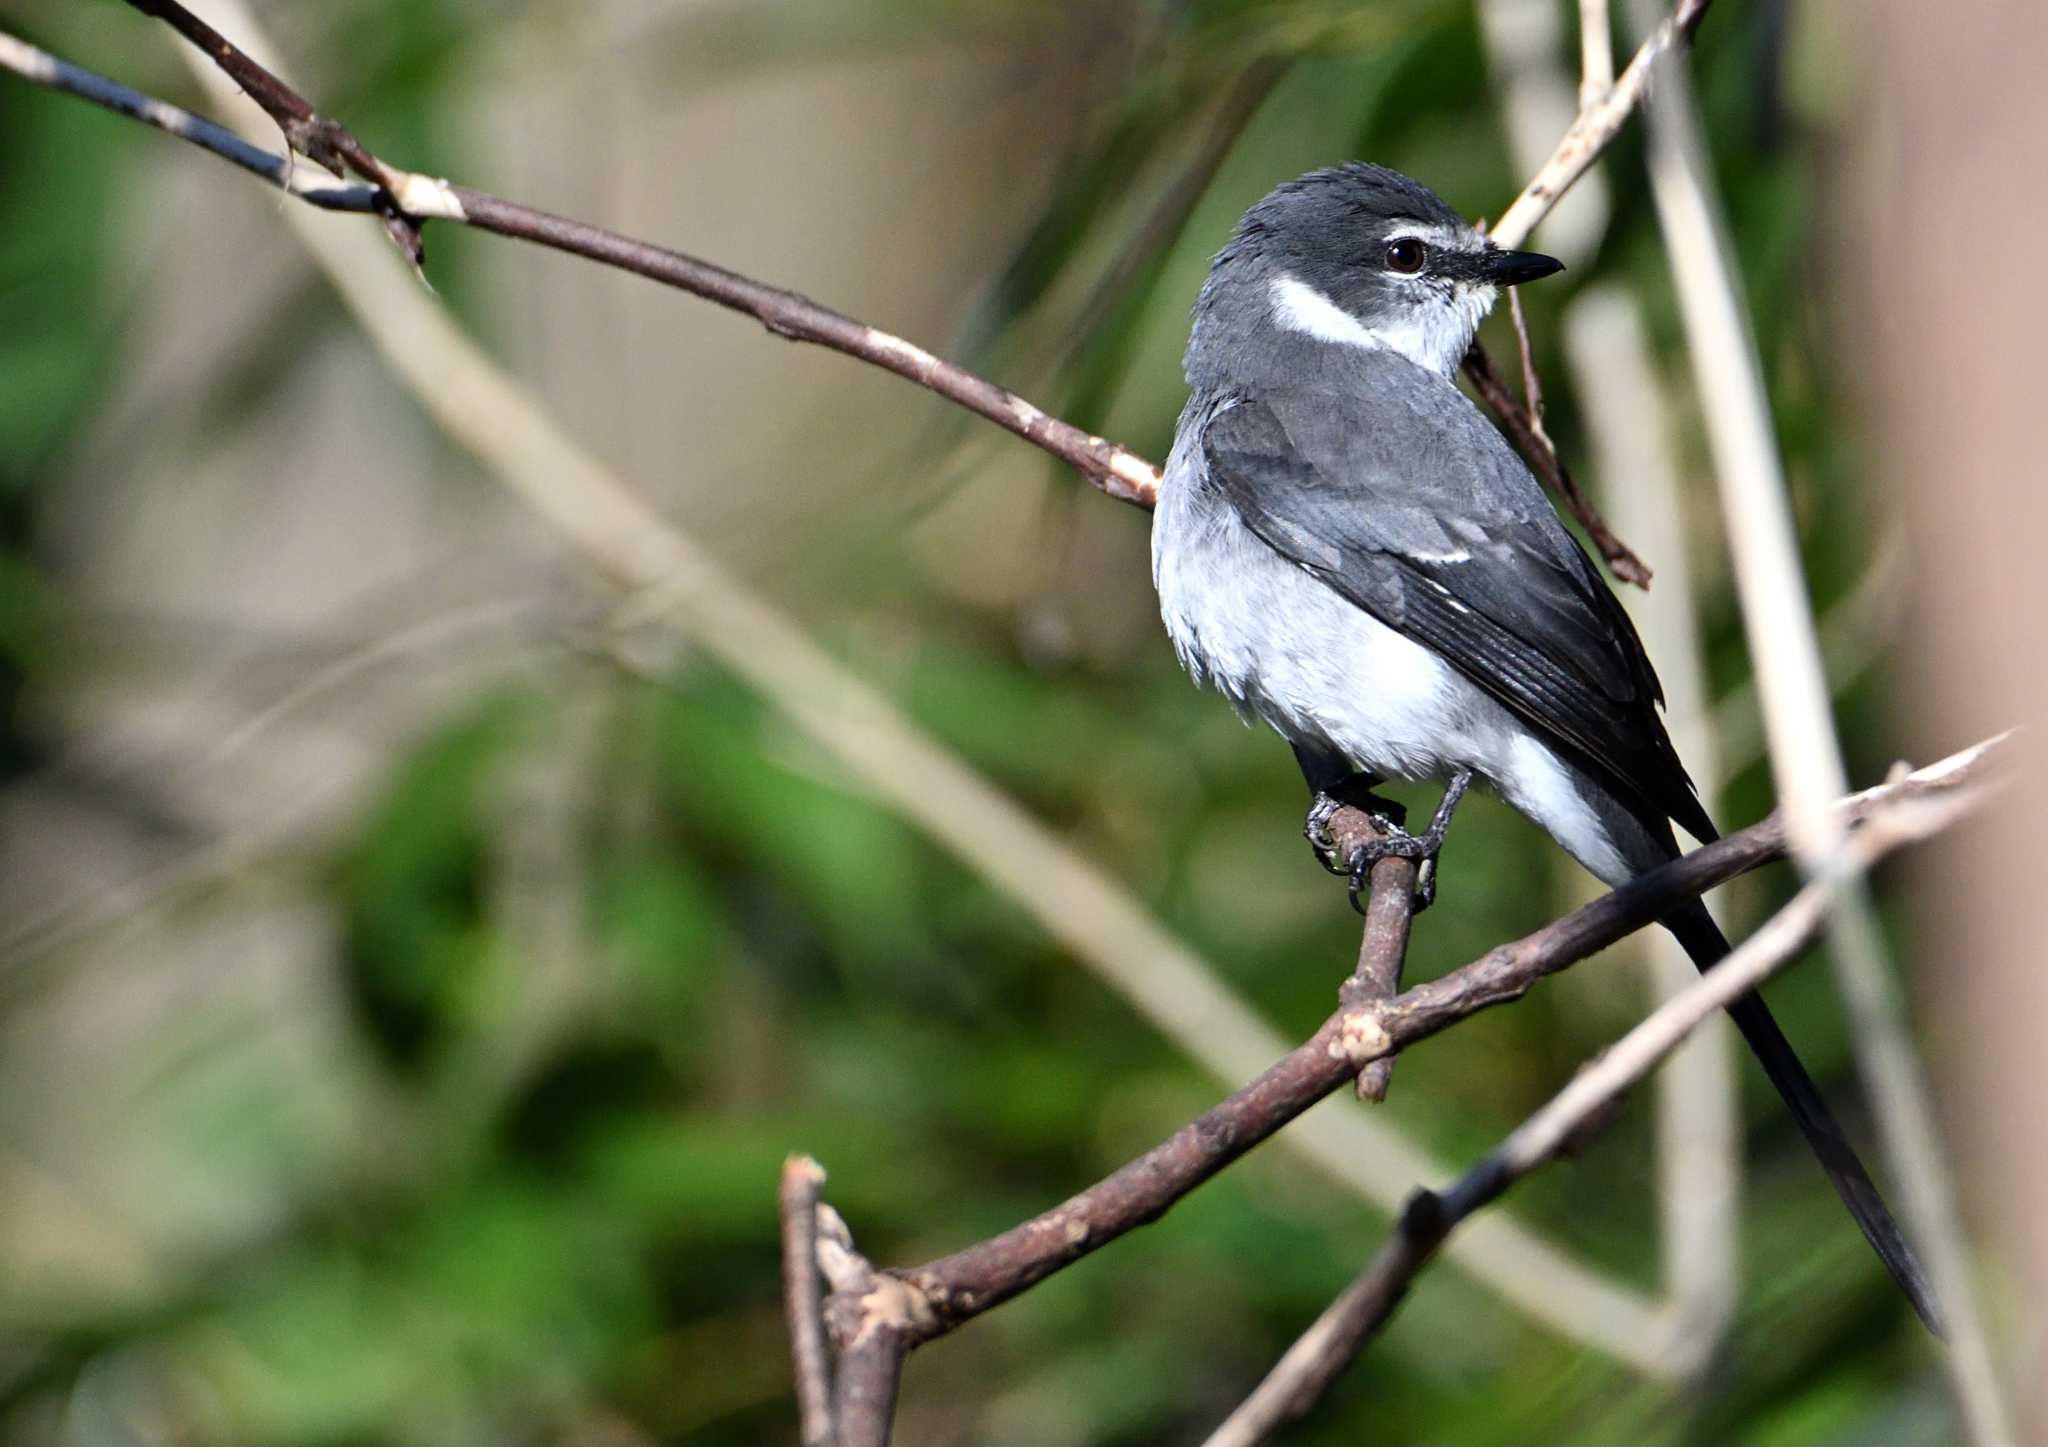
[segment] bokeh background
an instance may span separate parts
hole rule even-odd
[[[1019,904],[820,752],[774,700],[687,644],[616,656],[616,592],[421,409],[288,228],[276,194],[135,125],[0,76],[0,1436],[22,1443],[752,1443],[796,1440],[778,1297],[774,1181],[787,1152],[813,1152],[866,1251],[904,1265],[956,1248],[1054,1203],[1173,1129],[1230,1087]],[[1208,253],[1274,181],[1356,155],[1418,175],[1471,216],[1498,215],[1572,111],[1578,59],[1571,10],[1539,0],[1073,0],[267,1],[253,7],[295,83],[387,157],[731,264],[961,357],[1074,420],[1159,458],[1182,396],[1177,354]],[[498,240],[433,229],[428,275],[441,301],[570,433],[940,747],[1004,791],[1286,1038],[1314,1028],[1356,948],[1356,919],[1299,842],[1300,784],[1286,750],[1186,684],[1155,621],[1144,515],[1106,501],[1034,451],[894,380],[649,285]],[[1866,782],[2039,714],[2042,205],[2044,20],[2029,7],[1719,3],[1698,37],[1697,86],[1785,452],[1853,774]],[[1632,1361],[1459,1260],[1433,1269],[1299,1442],[1944,1443],[1956,1437],[1933,1352],[1749,1066],[1712,1034],[1583,1153],[1519,1187],[1500,1214],[1627,1296],[1684,1298],[1691,1355]],[[1280,1141],[1136,1234],[912,1360],[899,1441],[1130,1444],[1198,1440],[1352,1274],[1388,1226],[1369,1190]],[[1724,826],[1759,818],[1773,798],[1669,274],[1633,127],[1536,242],[1573,263],[1527,297],[1554,435],[1652,563],[1676,724]],[[2039,886],[2023,788],[1968,845],[1880,875],[1880,899],[1955,1141],[1993,1322],[2022,1386],[2041,1365]],[[1443,1183],[1647,1008],[1657,968],[1620,949],[1403,1057],[1376,1125],[1431,1153]],[[1433,975],[1585,898],[1588,883],[1520,819],[1484,800],[1464,812],[1409,969]],[[0,0],[0,24],[77,62],[204,108],[172,36],[113,0]],[[1828,973],[1815,961],[1772,987],[1772,1003],[1861,1140],[1871,1141]],[[1737,929],[1785,895],[1782,869],[1723,892]]]

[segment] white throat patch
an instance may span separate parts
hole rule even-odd
[[[1392,326],[1369,327],[1321,292],[1289,273],[1273,279],[1269,290],[1276,324],[1332,344],[1394,351],[1422,368],[1448,379],[1468,349],[1480,323],[1498,295],[1494,286],[1453,283],[1447,296],[1420,290],[1406,317]]]

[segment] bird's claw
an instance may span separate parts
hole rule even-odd
[[[1303,833],[1317,859],[1328,872],[1341,876],[1347,873],[1346,866],[1337,858],[1337,847],[1328,834],[1329,822],[1343,805],[1343,800],[1333,795],[1319,792],[1315,797],[1304,819]]]
[[[1354,910],[1362,914],[1366,912],[1361,899],[1374,866],[1385,858],[1400,858],[1418,861],[1411,912],[1419,914],[1434,902],[1437,855],[1443,845],[1444,829],[1434,827],[1420,835],[1411,834],[1382,814],[1371,817],[1381,836],[1378,840],[1361,843],[1352,854],[1347,870],[1349,899]]]
[[[1352,796],[1318,791],[1305,815],[1303,832],[1318,860],[1330,874],[1347,878],[1352,872],[1351,864],[1328,834],[1329,823],[1343,807],[1352,806],[1374,810],[1369,816],[1380,832],[1400,834],[1406,808],[1396,801],[1362,791]]]
[[[1381,838],[1363,843],[1354,851],[1345,871],[1349,882],[1348,896],[1355,912],[1366,912],[1360,898],[1374,865],[1384,858],[1395,857],[1418,861],[1411,904],[1411,914],[1419,914],[1435,903],[1439,856],[1453,815],[1471,781],[1470,771],[1461,771],[1452,777],[1428,829],[1419,834],[1409,834],[1398,820],[1383,812],[1370,816]]]

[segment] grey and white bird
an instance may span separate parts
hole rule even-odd
[[[1250,209],[1217,257],[1197,302],[1184,364],[1191,395],[1180,418],[1152,525],[1153,570],[1165,624],[1185,668],[1290,742],[1313,795],[1306,832],[1329,860],[1322,828],[1339,801],[1384,811],[1392,849],[1432,861],[1459,796],[1475,776],[1543,829],[1600,880],[1616,886],[1678,855],[1673,822],[1702,843],[1717,835],[1664,729],[1660,684],[1626,613],[1557,516],[1530,470],[1452,379],[1499,290],[1561,270],[1551,257],[1498,248],[1426,187],[1385,168],[1353,162],[1283,184]],[[1759,996],[1750,994],[1729,1011],[1870,1243],[1931,1329],[1939,1320],[1924,1273],[1833,1115]],[[1383,780],[1448,780],[1433,826],[1417,837],[1398,831],[1399,814],[1369,791]],[[1692,900],[1663,920],[1703,971],[1730,951],[1704,905]],[[1354,894],[1371,858],[1348,860]]]

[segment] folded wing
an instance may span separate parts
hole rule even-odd
[[[1533,477],[1490,424],[1456,391],[1392,356],[1370,360],[1375,376],[1337,378],[1334,387],[1267,390],[1227,404],[1210,421],[1203,436],[1209,477],[1261,539],[1381,622],[1431,649],[1499,701],[1548,745],[1593,775],[1659,831],[1669,818],[1703,841],[1716,835],[1663,726],[1661,688],[1626,612],[1554,514]]]

